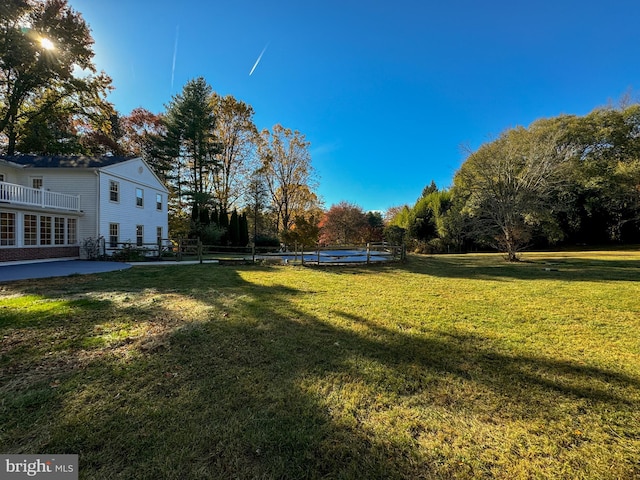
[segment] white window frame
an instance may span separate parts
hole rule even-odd
[[[66,217],[53,217],[53,243],[55,246],[66,245]]]
[[[24,214],[23,219],[23,246],[35,246],[39,245],[39,235],[40,231],[39,224],[39,216],[34,214]],[[27,223],[27,217],[33,217],[29,219],[29,223]],[[35,218],[35,224],[30,222]],[[28,236],[31,243],[27,243]]]
[[[17,215],[13,212],[0,212],[0,246],[15,246],[17,241]]]
[[[141,247],[143,246],[144,242],[144,225],[136,225],[136,246]]]
[[[43,176],[30,176],[30,180],[31,188],[38,189],[43,189],[44,187],[44,181]],[[36,186],[36,183],[39,183],[39,186]]]
[[[77,238],[78,230],[78,223],[76,218],[68,218],[66,222],[66,239],[68,245],[74,245],[78,242]]]
[[[140,208],[144,208],[144,189],[140,188],[141,187],[136,187],[136,207]]]
[[[114,180],[109,180],[109,201],[115,203],[119,203],[120,201],[120,183]],[[115,201],[114,198],[114,193],[115,195]]]
[[[109,244],[110,248],[118,248],[120,229],[120,224],[116,223],[109,223]],[[115,236],[113,233],[115,230]]]
[[[50,215],[40,215],[38,224],[40,233],[39,238],[39,245],[44,246],[49,246],[53,245],[53,226],[54,222],[53,219],[54,217]],[[48,219],[48,227],[45,223],[45,219]]]

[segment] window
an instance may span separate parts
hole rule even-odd
[[[0,182],[4,182],[5,180],[5,175],[2,173],[0,173]]]
[[[136,245],[140,247],[143,246],[144,238],[144,226],[142,225],[137,225],[136,228]]]
[[[37,245],[38,227],[38,219],[37,215],[24,214],[24,246],[32,246]]]
[[[37,189],[42,189],[43,187],[43,178],[41,177],[31,177],[32,188]]]
[[[112,180],[111,179],[109,183],[110,201],[115,202],[119,202],[119,183],[115,181]]]
[[[109,226],[109,239],[110,247],[113,248],[117,248],[118,244],[119,232],[119,224],[115,223],[110,223]]]
[[[136,206],[139,207],[143,207],[143,195],[144,197],[143,189],[139,188],[136,188]]]
[[[40,245],[50,245],[52,238],[52,218],[48,216],[40,216]]]
[[[77,219],[73,218],[69,218],[67,221],[67,244],[73,245],[77,243]]]
[[[0,212],[0,246],[8,246],[15,245],[15,213],[7,212]]]
[[[157,243],[160,244],[161,244],[163,237],[163,228],[161,227],[157,227]]]
[[[65,218],[61,217],[54,217],[54,245],[63,245],[65,242]]]
[[[157,194],[156,197],[156,209],[160,211],[162,211],[162,196],[161,194]]]

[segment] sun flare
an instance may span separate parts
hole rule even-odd
[[[53,50],[55,47],[54,43],[50,40],[47,38],[42,37],[40,41],[42,47],[46,50]]]

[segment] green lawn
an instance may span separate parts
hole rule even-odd
[[[497,255],[411,257],[407,263],[367,268],[310,268],[286,266],[143,266],[112,274],[0,284],[0,453],[74,453],[80,456],[81,478],[165,479],[236,478],[473,479],[477,478],[640,479],[640,251],[615,251],[586,253],[525,254],[523,263],[507,264]]]

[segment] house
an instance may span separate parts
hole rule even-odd
[[[110,156],[94,157],[74,156],[0,155],[0,262],[82,256],[80,247],[84,239],[104,237],[107,248],[122,242],[137,244],[157,244],[158,240],[168,236],[168,191],[146,162],[140,158]]]

